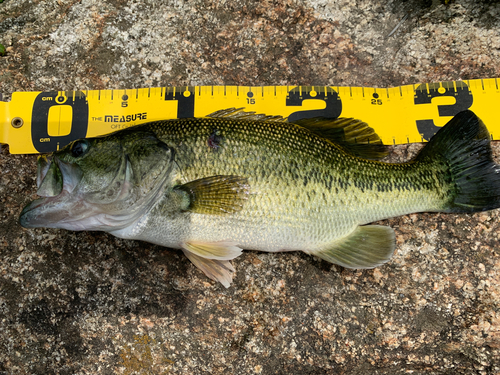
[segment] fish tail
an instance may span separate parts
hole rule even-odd
[[[500,207],[500,166],[493,161],[490,143],[490,135],[484,123],[471,111],[467,110],[459,113],[435,134],[415,160],[433,164],[438,163],[443,174],[441,177],[447,182],[449,191],[444,206],[439,210],[444,212],[469,213],[490,210]]]

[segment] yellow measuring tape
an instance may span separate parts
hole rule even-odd
[[[267,86],[263,87],[223,86],[172,87],[123,90],[97,90],[46,92],[14,92],[10,102],[0,102],[0,143],[9,144],[11,154],[52,152],[79,138],[100,136],[135,125],[157,120],[204,116],[218,110],[234,107],[265,114],[287,116],[289,121],[320,116],[333,118],[338,117],[353,117],[367,122],[388,145],[426,141],[455,114],[470,108],[484,121],[494,139],[500,139],[500,123],[497,112],[500,105],[499,79],[492,78],[466,81],[455,81],[382,88],[320,86]]]

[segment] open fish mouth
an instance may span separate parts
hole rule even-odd
[[[128,154],[123,154],[115,165],[116,169],[108,173],[109,180],[103,181],[94,175],[91,167],[74,163],[65,162],[57,153],[53,155],[39,157],[37,175],[38,194],[40,198],[33,201],[22,210],[19,220],[20,225],[26,228],[50,227],[71,230],[100,230],[107,231],[118,230],[128,226],[137,220],[154,206],[162,195],[165,188],[169,186],[167,182],[174,164],[172,160],[174,154],[173,150],[162,146],[160,150],[167,156],[154,172],[153,183],[141,188],[139,184],[145,177],[137,171],[135,172]],[[95,180],[100,183],[92,186]]]
[[[64,162],[55,156],[48,156],[43,155],[38,158],[37,183],[38,188],[37,193],[41,198],[37,199],[23,208],[19,220],[20,224],[26,228],[48,227],[61,228],[65,228],[64,223],[73,218],[75,213],[79,211],[78,206],[83,204],[82,199],[76,199],[74,192],[75,188],[82,178],[82,172],[78,166]]]
[[[55,156],[47,156],[44,155],[38,158],[37,184],[38,188],[37,193],[39,196],[46,197],[54,197],[60,194],[64,191],[71,193],[82,178],[82,174],[81,170],[77,165],[64,162]]]

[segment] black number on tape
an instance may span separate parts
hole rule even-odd
[[[165,100],[176,100],[178,103],[177,118],[190,118],[194,117],[195,95],[195,91],[193,87],[188,87],[184,92],[178,91],[182,88],[178,87],[175,88],[175,95],[174,92],[174,88],[167,87],[165,94]]]
[[[88,120],[89,112],[88,103],[83,92],[77,90],[75,93],[71,92],[65,92],[65,96],[59,96],[57,92],[41,92],[35,99],[32,111],[32,129],[31,133],[33,145],[38,152],[43,153],[52,152],[65,146],[74,140],[86,137],[88,126]],[[49,109],[58,106],[70,106],[72,114],[71,128],[69,133],[65,135],[57,135],[49,134],[48,122],[49,118]]]
[[[289,91],[288,96],[286,99],[286,106],[302,106],[302,102],[309,99],[318,100],[323,100],[326,104],[326,108],[315,110],[306,110],[294,112],[288,116],[288,121],[292,122],[300,119],[318,117],[335,118],[339,117],[342,111],[342,102],[336,91],[329,87],[325,89],[324,87],[303,87],[302,90],[298,87],[297,87]]]
[[[433,98],[440,97],[453,97],[457,101],[453,104],[447,105],[438,105],[438,110],[439,116],[453,116],[462,111],[466,110],[472,106],[473,101],[473,97],[468,86],[465,82],[459,81],[455,81],[456,90],[455,92],[454,81],[449,82],[435,83],[428,84],[429,90],[427,90],[427,84],[421,84],[416,88],[414,102],[416,104],[430,104]],[[424,120],[417,120],[416,122],[418,131],[422,135],[423,139],[428,141],[440,128],[434,124],[433,119],[428,119]]]

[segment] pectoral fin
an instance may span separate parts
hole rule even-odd
[[[392,257],[395,247],[395,236],[394,231],[390,227],[373,225],[367,226],[359,226],[349,235],[335,242],[332,246],[322,250],[310,253],[332,263],[340,265],[347,268],[358,269],[370,269],[381,265],[385,263]]]
[[[206,259],[208,258],[201,257],[183,248],[183,252],[194,265],[204,272],[206,276],[215,281],[218,281],[227,288],[229,287],[232,281],[234,269],[230,262],[226,260]]]
[[[214,214],[218,215],[239,212],[243,207],[244,202],[248,199],[250,188],[247,178],[238,176],[225,175],[218,175],[199,179],[176,187],[175,190],[184,196],[183,202],[181,210],[204,214]]]

